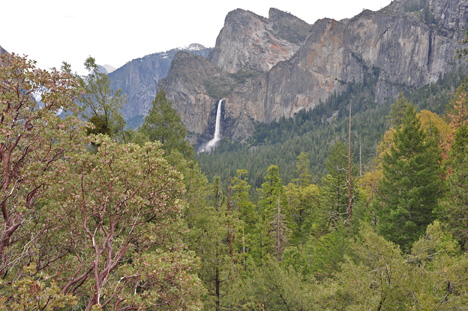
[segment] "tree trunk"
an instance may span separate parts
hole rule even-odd
[[[351,163],[352,165],[351,156],[351,103],[349,106],[349,126],[348,131],[349,129],[348,144],[348,215],[347,222],[346,220],[347,225],[351,225],[352,213],[352,185],[351,180],[352,176],[351,171]]]
[[[246,269],[246,256],[245,239],[245,235],[244,226],[243,224],[242,231],[242,241],[243,257],[243,267],[245,271]]]
[[[227,196],[227,201],[228,227],[228,246],[230,257],[233,258],[233,248],[232,243],[233,241],[231,223],[231,203],[230,199],[231,185],[231,181],[230,170],[229,173],[228,183]]]
[[[220,268],[216,267],[216,277],[215,281],[216,301],[216,311],[219,311],[220,309],[220,282],[221,284],[219,273],[219,269]]]
[[[280,200],[280,196],[278,193],[277,212],[277,257],[278,261],[281,261],[281,213]]]

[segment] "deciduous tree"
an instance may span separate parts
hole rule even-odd
[[[123,95],[120,89],[114,91],[110,87],[110,79],[105,73],[101,72],[93,57],[88,57],[84,64],[89,73],[86,77],[77,77],[84,92],[80,98],[80,102],[82,110],[81,115],[86,120],[93,124],[95,128],[89,128],[87,132],[95,134],[99,133],[109,135],[114,138],[119,138],[125,126],[125,122],[122,115],[121,110],[127,100],[125,95]]]
[[[82,143],[82,129],[78,120],[72,117],[62,119],[57,114],[63,110],[75,110],[74,102],[77,98],[77,83],[70,74],[53,70],[49,72],[36,68],[34,62],[22,57],[5,53],[0,56],[0,161],[1,165],[0,180],[0,207],[1,211],[0,226],[0,276],[5,277],[12,265],[20,268],[24,264],[23,259],[34,257],[35,254],[27,253],[34,248],[17,248],[15,252],[11,247],[14,243],[27,243],[31,246],[34,240],[44,231],[32,232],[30,228],[22,230],[24,224],[34,225],[37,219],[38,207],[37,203],[47,189],[54,184],[57,178],[65,178],[61,169],[61,162],[67,151],[72,150]],[[18,238],[13,237],[20,231]],[[43,229],[47,227],[40,224]]]
[[[60,233],[66,232],[67,239],[62,242],[71,250],[66,258],[67,272],[60,275],[63,294],[73,293],[81,297],[87,297],[87,310],[91,310],[93,306],[110,307],[114,310],[125,310],[131,308],[141,308],[156,305],[160,309],[174,310],[183,305],[187,308],[199,306],[201,289],[199,281],[189,270],[195,271],[195,261],[191,252],[186,251],[181,239],[184,228],[181,222],[182,203],[179,199],[183,189],[180,175],[164,160],[158,143],[146,143],[143,147],[133,144],[121,145],[105,136],[101,135],[91,140],[99,147],[96,152],[79,152],[69,155],[66,167],[68,178],[56,181],[48,196],[50,206],[59,211],[57,216],[64,225]]]

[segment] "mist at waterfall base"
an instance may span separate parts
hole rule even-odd
[[[221,140],[221,119],[222,105],[223,99],[222,99],[218,101],[217,106],[216,120],[215,127],[214,137],[203,146],[201,147],[199,152],[211,152],[215,149],[217,142]]]

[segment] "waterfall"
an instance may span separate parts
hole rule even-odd
[[[216,145],[216,144],[221,138],[221,114],[222,110],[221,108],[223,99],[222,99],[218,101],[216,119],[214,137],[202,148],[202,152],[209,152],[213,150]]]

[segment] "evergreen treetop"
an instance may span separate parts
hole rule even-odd
[[[390,152],[383,157],[383,175],[379,185],[378,205],[379,225],[380,232],[388,239],[400,245],[404,250],[408,250],[411,245],[425,230],[427,225],[433,221],[435,217],[433,211],[436,207],[441,190],[441,182],[439,178],[439,168],[438,163],[440,156],[435,139],[428,138],[425,132],[421,127],[421,123],[414,107],[410,104],[406,110],[401,127],[396,130]]]

